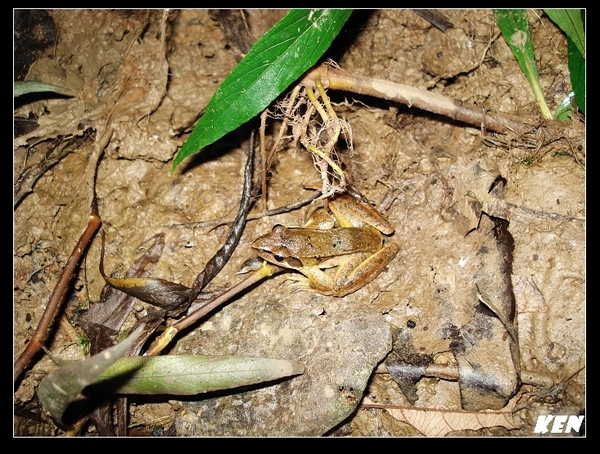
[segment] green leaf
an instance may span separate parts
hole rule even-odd
[[[120,343],[101,352],[85,360],[71,363],[60,367],[46,376],[41,382],[37,392],[41,403],[57,423],[64,427],[65,423],[62,418],[69,404],[80,398],[81,391],[95,380],[106,368],[112,364],[128,350],[143,330],[143,326],[140,326],[126,339]]]
[[[329,47],[350,15],[352,10],[292,10],[260,39],[254,45],[246,56],[233,70],[215,93],[206,108],[204,114],[183,146],[174,159],[172,171],[187,157],[199,151],[240,126],[258,114],[305,72],[313,66]]]
[[[245,386],[304,373],[304,366],[294,361],[266,358],[187,355],[170,355],[151,357],[123,357],[98,377],[95,385],[106,387],[112,392],[120,394],[143,394],[190,395]]]
[[[539,77],[532,44],[525,10],[521,9],[514,10],[494,10],[496,21],[506,41],[517,60],[533,91],[535,97],[542,114],[545,119],[553,119],[552,115],[548,107],[540,85]]]
[[[575,96],[575,101],[581,112],[585,114],[585,36],[583,10],[575,9],[548,9],[544,11],[550,18],[554,22],[564,31],[567,36],[568,50],[568,63],[571,81]]]
[[[574,109],[572,101],[574,94],[572,91],[560,104],[557,108],[554,114],[554,120],[566,121],[570,119],[573,113]]]
[[[579,49],[571,39],[567,37],[568,47],[568,64],[572,86],[575,96],[575,102],[583,114],[585,114],[585,59],[579,51]]]
[[[564,31],[567,37],[571,39],[581,55],[585,58],[585,40],[583,19],[581,14],[581,10],[577,9],[544,9],[544,11],[550,18],[554,22]]]
[[[70,89],[42,82],[34,81],[14,81],[14,98],[25,94],[37,92],[53,92],[60,93],[70,91]]]

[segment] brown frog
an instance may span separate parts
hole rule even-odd
[[[398,253],[400,247],[395,243],[389,243],[384,246],[382,233],[388,235],[394,232],[393,226],[377,211],[369,204],[345,194],[330,199],[328,205],[339,226],[335,227],[333,219],[322,209],[317,210],[305,227],[288,228],[281,225],[275,225],[270,233],[259,238],[252,243],[252,247],[261,258],[275,265],[296,270],[308,278],[312,287],[322,293],[341,297],[356,291],[377,277]],[[335,274],[330,275],[322,269],[338,266]],[[323,218],[326,214],[329,220]]]

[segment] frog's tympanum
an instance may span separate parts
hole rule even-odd
[[[259,256],[270,263],[283,267],[297,270],[308,278],[312,287],[322,293],[341,297],[356,291],[377,277],[386,267],[399,251],[399,245],[390,242],[384,246],[382,233],[388,235],[393,233],[394,229],[389,222],[369,204],[345,194],[330,199],[328,205],[337,222],[337,227],[329,214],[323,209],[317,210],[305,227],[287,228],[281,225],[275,225],[270,233],[259,238],[253,242],[252,247]],[[334,274],[329,274],[322,269],[338,266]]]

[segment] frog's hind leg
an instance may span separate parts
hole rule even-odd
[[[341,297],[354,292],[373,280],[383,271],[399,252],[399,246],[394,243],[390,243],[375,254],[362,253],[354,254],[353,257],[339,267],[334,278],[334,283],[331,294]]]
[[[310,267],[299,270],[303,275],[309,279],[311,287],[320,293],[327,295],[331,295],[335,284],[333,277],[317,267]]]

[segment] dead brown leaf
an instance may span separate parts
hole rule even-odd
[[[481,412],[455,411],[435,409],[400,407],[392,407],[368,404],[369,400],[366,399],[362,402],[367,406],[373,408],[383,408],[392,416],[396,419],[408,423],[424,435],[430,437],[445,436],[451,432],[465,430],[480,430],[480,429],[500,426],[510,430],[520,428],[515,423],[512,416],[512,410],[510,405],[499,411],[485,411]]]
[[[517,306],[517,310],[519,313],[532,312],[548,312],[548,307],[542,294],[535,282],[531,277],[523,277],[512,274],[513,289]]]

